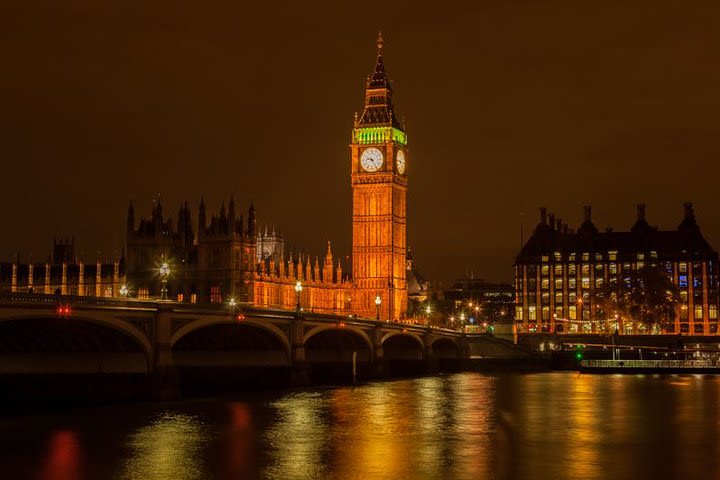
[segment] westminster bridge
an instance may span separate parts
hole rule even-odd
[[[240,382],[263,382],[274,376],[286,376],[291,384],[308,383],[309,375],[321,371],[336,373],[344,382],[350,379],[354,353],[359,378],[381,377],[403,366],[413,369],[413,373],[463,368],[464,364],[475,359],[522,358],[526,353],[511,343],[486,334],[467,333],[446,329],[352,317],[256,308],[250,305],[195,304],[131,299],[43,295],[26,293],[0,294],[0,377],[134,374],[152,378],[157,391],[172,390],[180,375],[182,382],[200,381],[221,373]]]

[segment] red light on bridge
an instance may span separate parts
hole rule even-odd
[[[345,322],[338,322],[337,327],[340,328],[344,328],[346,326]]]
[[[245,318],[244,314],[240,313],[239,312],[236,316],[236,320],[239,321],[243,321]]]
[[[65,304],[57,307],[56,312],[58,316],[62,318],[66,318],[70,317],[71,313],[71,309],[69,305]]]

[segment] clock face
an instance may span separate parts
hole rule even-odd
[[[361,164],[364,170],[370,172],[374,172],[379,170],[382,165],[383,161],[383,155],[381,151],[376,148],[368,148],[362,153],[361,158]]]
[[[399,150],[397,153],[396,157],[397,169],[398,173],[403,174],[405,173],[405,155],[403,150]]]

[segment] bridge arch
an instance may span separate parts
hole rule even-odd
[[[430,349],[433,356],[437,358],[454,359],[460,358],[460,345],[457,338],[453,337],[435,337],[430,342]]]
[[[238,321],[231,317],[222,317],[204,317],[186,324],[182,326],[172,334],[170,345],[173,346],[181,339],[187,335],[197,330],[215,325],[230,324],[234,324],[261,329],[273,335],[282,345],[284,351],[290,359],[291,347],[289,338],[281,329],[271,323],[259,321],[247,316],[243,321]]]
[[[421,350],[425,350],[425,344],[422,337],[420,335],[413,332],[409,332],[400,330],[393,330],[384,334],[381,340],[381,344],[384,345],[386,341],[393,337],[402,336],[411,338],[417,342]]]
[[[147,357],[151,356],[153,351],[152,345],[147,335],[137,327],[125,319],[115,317],[111,315],[99,313],[81,312],[73,313],[70,317],[59,319],[54,313],[44,312],[40,312],[18,315],[0,316],[0,324],[17,321],[21,322],[26,321],[42,321],[54,319],[60,320],[70,325],[74,323],[86,323],[100,326],[114,331],[129,337],[137,343]]]
[[[334,324],[330,324],[326,325],[316,325],[303,335],[303,344],[307,346],[310,339],[320,333],[331,330],[350,332],[361,338],[371,354],[373,351],[373,344],[368,334],[362,329],[358,327],[350,325],[342,327],[339,327]]]

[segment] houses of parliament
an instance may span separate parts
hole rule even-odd
[[[0,290],[64,295],[129,296],[147,299],[160,297],[162,285],[158,267],[167,262],[171,273],[166,279],[169,298],[178,302],[211,303],[243,302],[266,308],[295,309],[298,304],[307,311],[400,321],[407,317],[409,282],[415,299],[421,299],[426,286],[415,277],[406,242],[407,165],[408,159],[406,131],[394,108],[392,87],[385,70],[383,55],[383,38],[378,35],[375,67],[367,79],[362,113],[355,115],[350,141],[349,176],[352,192],[352,264],[345,264],[333,254],[329,241],[322,254],[314,257],[304,252],[286,252],[284,237],[272,229],[257,228],[255,209],[251,203],[247,212],[240,213],[232,199],[215,214],[209,214],[203,199],[199,203],[197,224],[193,220],[188,202],[180,206],[175,221],[164,214],[160,198],[154,198],[150,217],[137,219],[132,202],[127,211],[126,246],[122,257],[106,263],[84,264],[76,257],[74,242],[55,242],[53,255],[41,264],[10,262],[0,264]],[[298,283],[302,288],[300,293],[295,292]]]
[[[406,242],[407,134],[393,106],[392,87],[385,70],[383,55],[383,40],[381,34],[377,41],[377,56],[374,68],[366,83],[363,111],[355,116],[351,137],[349,161],[352,196],[352,265],[346,265],[333,255],[330,241],[321,256],[312,256],[302,252],[286,252],[284,238],[276,232],[257,228],[254,205],[250,205],[246,214],[239,214],[232,199],[215,214],[208,217],[204,201],[200,201],[197,225],[193,223],[188,203],[179,208],[176,222],[165,219],[160,199],[154,199],[151,217],[136,222],[132,203],[128,210],[126,255],[121,264],[128,283],[139,298],[157,297],[159,293],[158,263],[163,257],[172,265],[168,289],[174,300],[193,302],[226,302],[231,299],[269,308],[294,309],[297,303],[296,283],[301,283],[300,302],[303,309],[319,313],[352,314],[364,317],[403,320],[407,315],[408,294],[407,283],[408,267]]]

